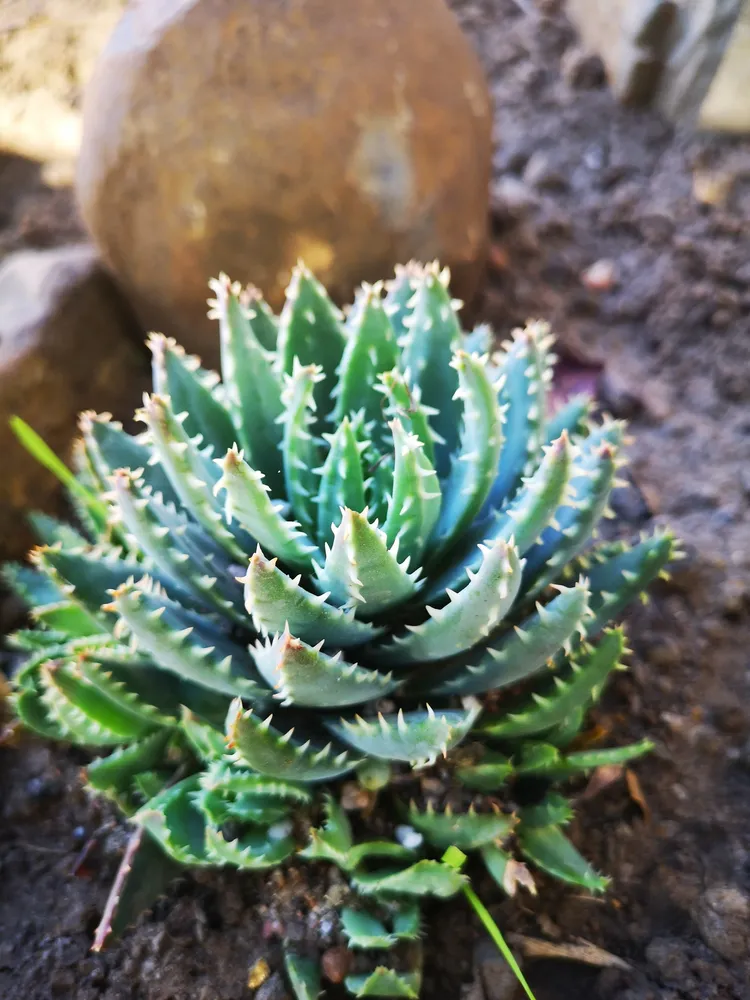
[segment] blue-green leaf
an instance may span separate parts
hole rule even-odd
[[[263,473],[274,496],[282,500],[285,496],[281,452],[282,429],[277,420],[284,408],[281,401],[282,377],[274,370],[272,350],[276,340],[276,321],[260,294],[252,290],[242,290],[238,283],[232,284],[223,273],[218,279],[209,283],[216,297],[211,303],[212,311],[209,315],[219,319],[221,343],[221,364],[228,409],[233,413],[241,444],[252,466]]]
[[[221,456],[238,441],[238,434],[229,413],[219,398],[220,391],[218,374],[202,370],[198,359],[187,355],[175,341],[160,334],[152,334],[148,341],[152,355],[153,387],[156,394],[168,396],[174,414],[187,414],[182,425],[188,437],[216,458]]]

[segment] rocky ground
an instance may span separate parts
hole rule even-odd
[[[609,692],[597,721],[633,739],[648,735],[658,743],[655,754],[638,762],[629,781],[617,781],[583,804],[573,834],[588,856],[613,878],[611,891],[599,901],[548,884],[538,899],[503,903],[490,884],[479,890],[520,952],[545,948],[548,957],[524,961],[538,1000],[722,1000],[750,994],[750,464],[750,142],[677,135],[657,117],[618,108],[604,86],[599,63],[581,54],[555,0],[452,0],[492,79],[498,138],[493,195],[494,245],[484,312],[501,335],[530,316],[550,319],[564,349],[566,377],[594,381],[606,407],[632,422],[632,488],[619,492],[617,510],[623,532],[669,522],[683,539],[688,556],[646,605],[628,615],[634,666]],[[76,776],[85,759],[26,740],[20,746],[0,749],[0,995],[8,1000],[76,997],[80,1000],[282,1000],[275,933],[282,918],[302,935],[323,924],[302,872],[262,879],[214,876],[186,879],[117,946],[97,956],[88,949],[124,839],[110,813],[87,801]],[[424,996],[430,1000],[507,1000],[516,995],[469,912],[458,901],[430,913]],[[70,193],[45,189],[37,168],[15,160],[0,161],[0,249],[65,243],[77,232]],[[265,957],[270,975],[254,994],[247,988],[248,972]],[[565,947],[589,943],[620,960],[587,950],[565,959]],[[335,881],[311,888],[335,895]]]

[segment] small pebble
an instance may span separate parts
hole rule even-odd
[[[693,915],[704,942],[724,959],[732,961],[746,958],[750,950],[750,898],[735,886],[718,885],[710,888],[702,895],[695,908]]]
[[[415,850],[421,846],[424,840],[424,836],[412,827],[407,825],[400,825],[395,828],[395,836],[399,843],[404,847],[411,850]]]
[[[514,1000],[521,995],[520,986],[513,971],[491,942],[481,940],[475,951],[474,960],[474,968],[475,978],[482,984],[485,1000]],[[521,964],[520,958],[516,955],[517,961]]]
[[[568,182],[561,172],[553,166],[548,155],[541,150],[537,150],[532,155],[526,165],[523,175],[523,182],[539,190],[568,190]]]
[[[640,397],[647,412],[652,419],[660,422],[666,420],[672,412],[669,389],[666,384],[656,379],[649,379],[641,388]]]
[[[331,948],[324,952],[321,958],[321,966],[323,974],[327,980],[335,984],[341,983],[348,974],[351,966],[352,957],[351,953],[344,945]]]
[[[492,203],[495,214],[517,219],[522,217],[539,204],[538,198],[521,179],[510,175],[505,175],[497,180],[492,187]]]
[[[606,292],[611,290],[616,284],[616,266],[612,260],[605,259],[601,259],[590,266],[581,276],[581,280],[585,287],[591,291],[596,292]]]
[[[255,1000],[291,1000],[285,984],[283,977],[277,972],[272,975],[257,991],[255,995]]]
[[[251,990],[258,990],[261,985],[270,977],[270,968],[266,959],[261,958],[250,968],[247,981],[247,987]]]
[[[693,195],[697,203],[708,206],[715,206],[723,204],[727,199],[734,182],[734,176],[729,172],[702,170],[698,169],[693,172]]]
[[[371,805],[372,799],[371,793],[355,782],[348,782],[343,785],[341,792],[340,804],[345,811],[359,811],[367,809]]]

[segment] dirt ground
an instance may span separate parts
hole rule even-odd
[[[647,605],[628,614],[633,666],[608,693],[598,721],[628,738],[653,737],[658,749],[634,767],[641,790],[618,781],[583,806],[572,832],[581,849],[614,880],[609,894],[597,901],[547,883],[538,900],[503,901],[490,883],[479,888],[504,930],[556,944],[590,942],[625,960],[627,969],[548,959],[525,962],[538,1000],[746,1000],[750,995],[750,321],[750,141],[680,136],[654,115],[621,109],[610,97],[597,62],[582,56],[555,0],[452,0],[490,75],[496,106],[498,143],[493,196],[494,246],[484,313],[501,335],[530,316],[550,319],[566,355],[600,365],[597,388],[609,411],[632,421],[632,488],[619,492],[616,505],[622,532],[669,522],[683,539],[688,556]],[[0,749],[0,996],[6,1000],[233,1000],[248,997],[247,970],[264,954],[273,974],[255,995],[262,1000],[283,999],[275,939],[281,905],[300,935],[321,933],[322,922],[291,873],[284,878],[187,877],[115,948],[95,956],[88,950],[123,843],[123,832],[100,805],[89,803],[76,778],[84,758],[28,740],[20,749]],[[45,191],[36,169],[0,160],[0,254],[15,246],[63,243],[76,230],[69,193]],[[424,998],[458,1000],[474,976],[479,927],[461,903],[453,902],[429,913]],[[498,988],[485,987],[486,1000],[513,995]]]

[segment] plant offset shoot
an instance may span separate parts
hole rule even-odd
[[[664,533],[626,543],[591,543],[621,465],[622,423],[592,421],[586,400],[575,399],[551,416],[547,409],[551,339],[542,323],[525,327],[491,357],[489,331],[461,332],[445,271],[411,264],[385,285],[363,286],[345,318],[305,267],[296,268],[281,316],[275,317],[258,293],[220,279],[211,283],[221,336],[221,380],[163,336],[152,335],[154,390],[137,413],[144,432],[133,438],[107,415],[83,414],[71,498],[80,514],[81,530],[36,517],[44,544],[33,552],[33,567],[8,566],[6,577],[31,608],[38,627],[12,637],[27,658],[15,678],[14,708],[26,725],[47,737],[89,747],[98,754],[86,770],[89,787],[111,800],[178,865],[266,869],[296,857],[336,864],[352,887],[340,923],[351,950],[364,952],[364,969],[345,980],[354,996],[419,996],[419,899],[461,893],[467,876],[439,859],[448,847],[474,853],[506,893],[532,877],[525,865],[597,893],[607,885],[564,835],[571,813],[565,785],[593,768],[642,755],[650,745],[572,750],[590,709],[626,653],[623,629],[608,624],[661,573],[674,554],[672,537]],[[378,837],[355,836],[339,793],[354,780],[378,810]],[[320,978],[315,962],[290,948],[285,964],[299,998],[316,996]]]

